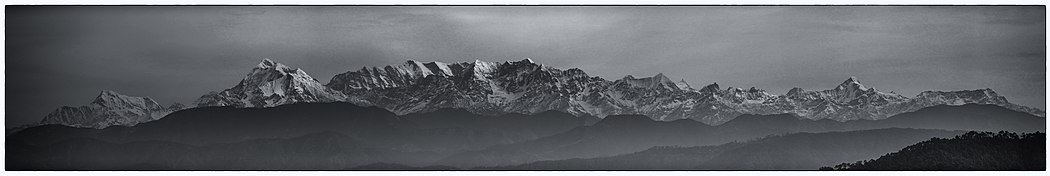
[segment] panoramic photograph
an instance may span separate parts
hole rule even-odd
[[[1035,6],[23,6],[5,6],[5,48],[4,171],[348,171],[675,171],[1046,171],[1046,6]]]

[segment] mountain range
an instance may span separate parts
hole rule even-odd
[[[733,88],[721,89],[717,83],[696,90],[683,81],[673,81],[661,73],[652,77],[638,78],[629,75],[621,79],[612,81],[588,75],[580,69],[563,70],[535,63],[530,59],[520,61],[496,63],[480,61],[449,64],[438,62],[423,63],[411,60],[402,65],[366,68],[337,75],[325,86],[377,106],[402,114],[446,108],[464,108],[476,113],[486,114],[515,113],[533,113],[551,110],[600,117],[622,114],[639,114],[665,121],[681,119],[691,119],[716,126],[742,114],[794,114],[810,119],[830,119],[841,121],[864,119],[877,120],[901,113],[937,105],[993,104],[1045,117],[1044,111],[1010,103],[991,89],[952,91],[925,91],[912,99],[892,93],[884,93],[864,86],[855,78],[851,77],[833,89],[825,90],[804,90],[796,87],[784,95],[774,95],[756,88],[745,89]]]
[[[165,107],[148,97],[136,97],[124,95],[108,90],[104,90],[89,104],[84,106],[74,107],[65,106],[57,109],[48,114],[42,121],[35,125],[60,124],[74,127],[97,128],[103,128],[116,125],[119,126],[132,126],[141,123],[157,120],[173,112],[186,108],[186,106],[178,103]]]
[[[381,67],[368,67],[336,75],[325,85],[301,69],[295,69],[269,59],[264,59],[234,87],[200,96],[195,106],[266,107],[298,103],[348,102],[362,106],[374,106],[388,110],[398,115],[434,111],[447,108],[464,109],[472,113],[488,115],[515,114],[532,114],[550,111],[566,112],[578,116],[590,116],[602,118],[612,115],[640,114],[661,121],[689,119],[712,125],[719,125],[745,114],[765,115],[776,114],[791,114],[811,120],[828,119],[839,121],[884,119],[894,115],[939,105],[990,104],[1043,117],[1045,111],[1011,103],[991,89],[948,91],[925,91],[911,98],[866,87],[853,76],[830,90],[806,90],[795,87],[783,95],[775,95],[754,87],[747,89],[729,87],[723,90],[716,82],[696,90],[683,80],[673,81],[662,73],[651,77],[638,78],[629,75],[617,80],[608,80],[587,74],[582,70],[575,68],[564,70],[539,64],[530,59],[504,62],[489,62],[481,61],[454,63],[408,61],[404,64]],[[62,124],[72,126],[99,128],[115,125],[127,126],[159,118],[175,109],[143,104],[96,105],[92,103],[88,108],[61,107],[46,118],[43,124]],[[115,97],[123,102],[137,102],[136,97]],[[131,108],[130,113],[98,113],[103,112],[123,112]],[[147,110],[152,118],[142,118]]]
[[[811,120],[790,114],[741,116],[721,125],[713,126],[692,120],[658,121],[639,115],[615,115],[602,119],[594,117],[578,117],[564,112],[550,111],[534,114],[478,115],[462,109],[443,109],[431,112],[399,115],[378,107],[364,107],[344,102],[328,103],[301,103],[262,108],[198,107],[177,111],[164,118],[131,126],[114,126],[102,129],[69,127],[64,125],[46,125],[27,128],[6,137],[7,168],[13,170],[255,170],[430,169],[539,169],[587,169],[591,167],[549,168],[516,165],[581,158],[615,157],[666,146],[721,146],[717,153],[702,154],[698,159],[717,157],[738,159],[703,160],[711,164],[724,160],[728,163],[764,163],[764,165],[706,165],[699,167],[701,163],[679,163],[686,169],[815,169],[820,166],[875,157],[880,152],[889,152],[909,143],[948,132],[942,130],[1029,131],[1045,131],[1045,118],[992,105],[971,104],[960,106],[940,105],[894,116],[881,120],[858,120],[842,122],[827,119]],[[785,151],[794,155],[807,156],[804,164],[790,165],[770,160],[774,155],[747,155],[751,151]],[[809,136],[804,133],[829,133],[805,138],[767,138],[771,135]],[[739,142],[762,147],[755,149],[733,147]],[[860,130],[885,129],[890,132],[864,132],[834,133]],[[764,137],[776,142],[745,142]],[[657,169],[669,167],[640,167],[646,165],[637,163],[638,169]],[[791,146],[779,150],[763,150],[780,145]],[[826,155],[809,156],[826,149]],[[695,151],[687,150],[680,156],[687,156]],[[901,128],[937,129],[933,130],[910,130]]]
[[[715,83],[696,89],[683,80],[675,81],[663,74],[640,78],[628,75],[618,80],[604,80],[575,68],[564,70],[538,64],[531,59],[498,63],[480,61],[455,63],[409,61],[402,65],[365,68],[336,75],[326,85],[299,69],[265,59],[233,87],[201,96],[192,108],[177,103],[166,107],[147,97],[133,97],[106,90],[87,106],[58,108],[37,124],[6,131],[6,169],[15,170],[459,170],[810,170],[845,162],[870,159],[932,137],[945,137],[970,131],[1045,132],[1045,111],[1013,104],[990,89],[951,91],[925,91],[911,98],[866,87],[853,77],[828,90],[805,90],[797,87],[780,96],[759,89],[721,88]],[[891,158],[884,162],[911,160]],[[994,169],[1001,166],[982,162]],[[908,157],[929,157],[920,153]],[[890,162],[899,166],[908,162]]]
[[[292,102],[327,102],[341,100],[361,105],[373,105],[400,114],[432,111],[445,108],[461,108],[475,113],[491,115],[509,113],[530,114],[553,110],[579,115],[602,117],[623,114],[639,114],[663,121],[690,119],[713,125],[721,124],[743,114],[793,114],[810,119],[829,119],[840,121],[864,119],[875,120],[936,105],[992,104],[1045,117],[1044,111],[1011,103],[991,89],[952,91],[924,91],[912,99],[893,93],[886,93],[864,86],[853,76],[836,87],[826,90],[806,90],[795,87],[783,95],[774,95],[754,87],[747,89],[733,88],[721,89],[716,82],[696,90],[683,80],[676,82],[661,73],[651,77],[639,78],[630,75],[618,80],[610,80],[588,75],[582,70],[575,68],[564,70],[539,64],[530,59],[519,61],[498,63],[481,61],[454,63],[408,61],[401,65],[365,68],[335,75],[324,87],[315,79],[293,79],[298,83],[284,85],[285,92],[305,91],[310,98],[294,98],[277,94],[266,94],[267,90],[278,90],[266,81],[255,81],[270,75],[286,75],[275,80],[283,81],[287,77],[310,77],[300,70],[281,72],[276,71],[260,72],[262,65],[273,65],[273,61],[265,60],[237,86],[223,92],[235,92],[228,95],[246,95],[241,97],[214,98],[216,94],[205,95],[198,102],[198,106],[222,106],[255,107],[261,104],[241,104],[219,103],[212,99],[264,99],[276,96],[293,98],[287,101],[270,101],[260,105],[267,106]],[[244,87],[252,87],[255,91],[243,91]]]

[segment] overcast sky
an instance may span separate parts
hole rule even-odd
[[[867,86],[912,97],[924,90],[954,90],[991,88],[1015,103],[1045,109],[1045,9],[1041,6],[1019,6],[999,7],[979,6],[899,7],[873,6],[669,7],[191,7],[125,7],[107,6],[85,7],[6,7],[6,124],[10,127],[37,121],[57,107],[88,105],[101,90],[112,90],[132,96],[149,96],[166,105],[175,102],[190,104],[202,94],[232,87],[265,57],[302,69],[325,84],[336,74],[365,67],[399,64],[408,60],[453,62],[518,60],[529,57],[538,63],[564,69],[580,68],[590,74],[612,80],[628,75],[649,76],[662,72],[674,80],[684,79],[696,88],[715,82],[724,87],[757,87],[780,95],[793,87],[828,90],[853,75]]]

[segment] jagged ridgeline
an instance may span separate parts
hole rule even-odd
[[[652,77],[638,78],[629,75],[619,80],[608,80],[587,75],[583,70],[573,68],[565,70],[539,64],[530,59],[520,61],[496,63],[481,61],[454,63],[408,61],[404,65],[366,68],[337,75],[325,86],[399,114],[430,111],[443,108],[463,108],[476,113],[487,114],[514,113],[534,113],[552,110],[574,114],[601,117],[619,114],[642,114],[658,120],[692,119],[711,125],[721,124],[743,114],[794,114],[809,119],[831,119],[841,121],[864,119],[875,120],[936,105],[993,104],[1041,116],[1045,114],[1042,110],[1012,104],[990,89],[955,91],[925,91],[912,99],[892,93],[884,93],[860,84],[857,79],[852,77],[830,90],[804,90],[796,87],[784,95],[774,95],[756,88],[745,89],[733,88],[721,89],[718,84],[712,84],[696,90],[683,80],[676,82],[661,73]]]
[[[325,85],[301,70],[266,59],[231,88],[202,95],[193,108],[176,104],[165,107],[147,97],[132,97],[105,90],[88,106],[59,108],[39,124],[8,131],[6,168],[12,170],[459,170],[807,170],[873,158],[934,137],[949,137],[971,131],[996,131],[1027,132],[1046,131],[1044,111],[1014,104],[989,89],[953,91],[927,91],[911,98],[866,87],[853,77],[828,90],[792,89],[784,95],[774,95],[757,88],[723,88],[714,83],[697,89],[684,81],[676,81],[663,74],[641,78],[629,76],[614,81],[592,76],[577,68],[563,70],[539,64],[530,59],[500,63],[479,61],[455,63],[409,61],[403,65],[366,68],[337,75]]]
[[[63,106],[53,111],[44,118],[40,123],[33,125],[58,124],[76,127],[95,128],[104,128],[110,126],[130,126],[159,119],[167,115],[172,112],[187,108],[184,104],[174,103],[166,108],[149,97],[134,97],[120,94],[116,92],[108,90],[104,90],[88,105],[76,107]]]
[[[461,108],[479,114],[523,113],[528,114],[554,110],[572,114],[602,117],[619,114],[641,114],[659,120],[691,119],[716,126],[742,114],[793,114],[809,119],[830,119],[841,121],[864,119],[875,120],[936,105],[992,104],[1045,117],[1043,110],[1013,104],[990,89],[954,91],[927,91],[911,98],[866,87],[852,77],[830,90],[804,90],[796,87],[784,95],[773,95],[760,89],[720,88],[718,84],[712,84],[696,90],[683,80],[676,82],[662,74],[641,79],[630,75],[618,80],[609,80],[588,75],[582,70],[573,68],[565,70],[539,64],[531,59],[511,62],[487,62],[478,60],[473,62],[453,63],[409,61],[401,65],[365,68],[336,75],[326,84],[321,84],[300,69],[294,69],[266,59],[234,88],[202,96],[197,106],[267,107],[298,102],[322,102],[345,101],[361,105],[373,105],[400,114],[432,111],[444,108]]]
[[[409,61],[401,65],[365,68],[336,75],[325,85],[310,76],[303,70],[265,59],[232,88],[203,95],[196,102],[196,106],[271,107],[286,104],[317,102],[348,102],[363,106],[374,106],[389,110],[399,115],[450,108],[464,109],[476,114],[495,115],[511,113],[530,114],[556,110],[579,116],[603,117],[621,114],[641,114],[660,121],[690,119],[713,125],[722,124],[744,114],[791,114],[808,119],[830,119],[838,121],[883,119],[898,114],[938,105],[989,104],[1044,117],[1044,111],[1011,103],[991,89],[951,91],[925,91],[911,98],[866,87],[853,77],[829,90],[806,90],[795,88],[782,95],[774,95],[760,89],[720,88],[718,84],[711,84],[696,90],[683,80],[676,82],[662,74],[640,79],[630,75],[618,80],[610,80],[588,75],[582,70],[574,68],[565,70],[539,64],[530,59],[511,62],[486,62],[478,60],[473,62],[453,63]],[[64,107],[49,115],[43,123],[99,128],[115,125],[128,126],[162,117],[164,113],[179,109],[162,109],[150,105],[148,100],[145,105],[123,104],[112,106],[91,105],[79,108]],[[139,100],[116,98],[130,102]]]

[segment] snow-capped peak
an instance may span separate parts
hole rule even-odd
[[[851,76],[845,81],[836,87],[836,89],[841,90],[847,89],[860,90],[868,90],[868,88],[867,88],[860,83],[854,76]]]
[[[92,103],[84,106],[74,107],[67,106],[56,109],[42,120],[39,124],[59,124],[76,127],[99,128],[103,128],[114,125],[129,126],[158,119],[166,115],[171,112],[185,108],[181,106],[175,106],[168,108],[162,106],[151,98],[145,97],[134,97],[125,95],[109,90],[103,90]]]
[[[114,100],[119,100],[126,99],[129,97],[128,96],[120,94],[114,91],[110,90],[102,90],[93,102],[99,103],[110,102]]]
[[[859,83],[859,82],[855,76],[851,76],[845,81],[843,82],[845,83]]]
[[[691,90],[692,88],[683,80],[679,82],[675,82],[667,77],[662,73],[658,73],[658,74],[651,77],[637,78],[631,75],[628,75],[617,81],[625,83],[632,87],[641,88],[645,88],[649,89],[660,88],[672,90]]]
[[[662,82],[664,80],[670,81],[670,79],[669,79],[662,73],[658,73],[658,74],[652,77],[653,78],[656,80],[658,80]]]
[[[417,77],[422,78],[431,75],[435,74],[422,63],[413,60],[409,60],[404,64],[393,69],[402,75],[409,75],[413,77]]]
[[[481,61],[482,60],[476,60],[473,64],[473,69],[472,71],[477,74],[486,74],[493,73],[497,69],[498,65],[497,63]]]
[[[98,97],[115,97],[126,96],[111,90],[102,90],[99,95]]]
[[[694,89],[684,80],[686,79],[681,79],[680,81],[675,83],[675,84],[679,89],[686,90],[690,90]]]
[[[252,72],[248,74],[245,78],[246,79],[254,77],[260,77],[252,75],[261,75],[259,74],[265,75],[270,74],[274,72],[277,74],[303,75],[308,76],[304,71],[298,68],[294,69],[288,66],[274,61],[268,58],[261,61],[253,70]]]
[[[160,107],[159,103],[148,97],[133,97],[117,93],[117,92],[109,90],[104,90],[100,92],[100,93],[92,103],[97,105],[110,107],[129,106],[157,107]]]
[[[258,65],[257,63],[257,68],[260,68],[265,69],[274,67],[278,65],[280,63],[277,63],[268,58],[264,58]]]
[[[541,65],[534,62],[531,58],[527,58],[519,61],[510,61],[504,62],[505,64],[514,65],[519,65],[532,66],[536,66]]]
[[[269,59],[264,59],[261,63],[248,74],[235,87],[219,92],[215,92],[202,96],[197,102],[198,106],[224,106],[247,107],[270,107],[283,104],[287,104],[299,102],[325,102],[342,101],[346,99],[346,96],[336,91],[329,89],[310,76],[304,71],[300,69],[294,69]]]
[[[496,63],[477,60],[472,62],[454,63],[450,64],[441,62],[422,62],[410,60],[400,65],[380,67],[366,67],[356,71],[351,71],[339,74],[333,77],[327,86],[333,89],[349,94],[354,90],[364,89],[365,90],[394,88],[405,87],[413,85],[425,78],[432,75],[442,77],[450,77],[463,76],[470,77],[477,80],[485,80],[502,67],[506,65],[536,65],[525,61]]]
[[[455,75],[454,74],[451,68],[446,63],[438,62],[434,62],[425,63],[424,66],[430,70],[434,74],[439,76],[443,76],[447,77]]]
[[[924,97],[928,98],[939,97],[948,97],[956,99],[960,98],[970,100],[978,100],[987,99],[993,101],[999,101],[1006,102],[1006,99],[999,95],[994,91],[988,88],[982,89],[969,90],[953,91],[924,91],[920,93],[917,97]]]
[[[946,94],[937,97],[933,92],[924,93],[931,100],[916,100],[890,93],[882,93],[862,85],[856,77],[851,77],[832,89],[816,90],[792,89],[785,95],[774,95],[756,87],[720,89],[720,85],[713,83],[697,91],[682,79],[676,82],[662,73],[640,78],[629,74],[618,80],[607,80],[596,77],[589,77],[579,69],[560,71],[555,68],[538,66],[531,58],[517,61],[493,62],[480,61],[449,64],[434,62],[424,64],[434,75],[452,71],[453,77],[430,80],[380,70],[373,72],[349,72],[338,75],[327,86],[350,95],[360,95],[362,99],[380,103],[375,105],[402,114],[452,107],[469,109],[473,112],[485,114],[514,113],[532,113],[550,110],[558,110],[580,115],[585,114],[601,117],[618,114],[644,114],[659,120],[690,118],[710,124],[720,124],[740,114],[768,114],[789,113],[812,119],[852,120],[857,119],[879,119],[920,108],[953,102],[988,102],[1010,106],[1007,102],[994,98],[975,99],[969,98],[992,94],[983,92]],[[955,101],[958,99],[973,99],[973,101]],[[450,71],[445,70],[440,65],[447,65]],[[1014,108],[1029,112],[1042,112]]]
[[[899,99],[904,98],[888,94],[877,92],[872,88],[868,88],[861,84],[855,77],[851,76],[851,77],[833,89],[824,92],[827,93],[831,96],[833,101],[840,103],[848,103],[863,97],[875,98],[871,96],[877,96],[885,98]],[[869,97],[868,94],[872,94]]]

